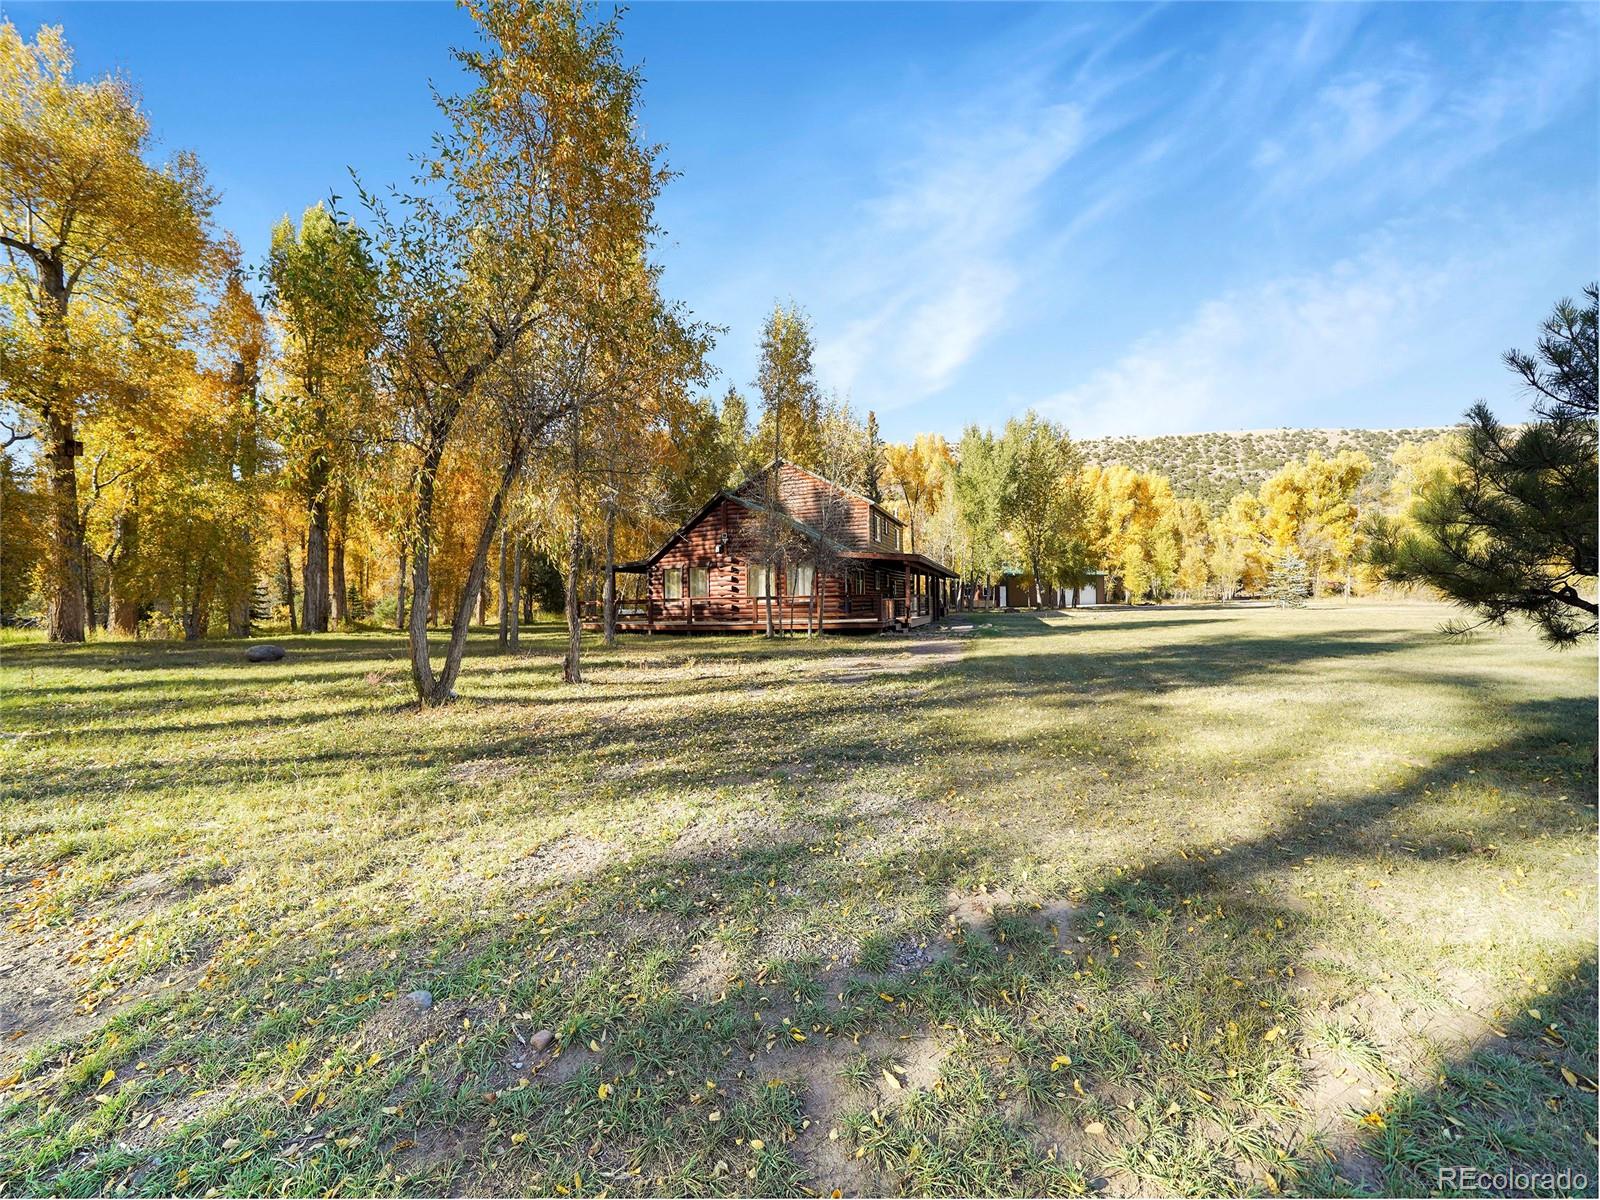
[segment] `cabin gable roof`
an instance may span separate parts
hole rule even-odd
[[[736,493],[724,489],[717,492],[677,530],[666,538],[660,547],[649,558],[617,565],[618,570],[629,572],[643,571],[655,566],[671,549],[675,543],[683,539],[721,504],[727,502],[756,514],[772,513],[786,525],[794,529],[809,540],[827,545],[840,554],[848,554],[852,549],[781,510],[772,510]]]
[[[858,513],[879,513],[886,520],[903,529],[906,525],[883,507],[861,494],[784,459],[776,459],[743,480],[733,489],[719,489],[647,558],[617,565],[617,570],[632,573],[646,572],[658,564],[676,544],[687,539],[693,530],[724,504],[731,504],[756,515],[773,515],[809,541],[826,546],[842,558],[858,561],[892,561],[923,566],[939,574],[954,577],[955,573],[926,556],[870,544],[859,544],[856,538],[845,539],[825,534],[814,526],[797,518],[784,507],[770,508],[748,494],[748,489],[772,471],[788,471],[815,483],[817,490],[827,489],[851,499]],[[864,514],[859,518],[865,526],[868,517]]]
[[[806,477],[822,487],[839,493],[878,513],[884,518],[900,528],[906,528],[905,523],[880,503],[873,501],[867,496],[847,486],[825,477],[788,459],[779,458],[770,461],[762,467],[750,474],[735,487],[735,493],[742,493],[770,472],[785,469]]]

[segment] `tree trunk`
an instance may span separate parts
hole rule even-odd
[[[766,565],[766,572],[764,606],[765,614],[765,636],[770,639],[775,636],[773,608],[773,594],[776,590],[775,581],[775,570],[770,558]]]
[[[413,680],[421,707],[439,706],[454,698],[454,687],[464,656],[471,618],[485,583],[489,551],[498,530],[505,500],[526,459],[526,447],[518,440],[510,450],[488,512],[478,536],[468,576],[453,618],[444,661],[440,672],[435,676],[428,649],[426,614],[432,600],[430,577],[432,526],[431,519],[438,468],[444,452],[445,438],[436,434],[417,474],[418,519],[413,555],[413,595],[409,637]]]
[[[437,470],[444,448],[442,440],[430,448],[416,476],[417,504],[417,520],[411,548],[412,594],[408,626],[408,639],[413,682],[420,706],[427,707],[439,702],[435,696],[435,679],[427,642],[428,620],[432,599],[430,569],[432,530],[431,519]]]
[[[308,508],[308,526],[303,569],[303,626],[306,633],[327,633],[329,618],[329,510],[327,500],[327,470],[324,466],[314,469]]]
[[[86,539],[80,538],[79,548],[80,558],[80,574],[83,588],[85,629],[97,628],[100,623],[97,617],[93,564],[93,554]],[[78,526],[80,530],[85,526],[85,519],[80,515]]]
[[[509,642],[509,629],[512,615],[510,605],[510,561],[507,531],[503,522],[498,537],[499,564],[498,614],[497,642],[500,649],[505,649]]]
[[[234,638],[248,638],[252,636],[252,608],[256,575],[255,547],[253,538],[247,531],[242,538],[242,553],[247,563],[247,569],[243,574],[242,590],[231,598],[228,613],[228,635]]]
[[[579,588],[579,573],[583,543],[580,518],[575,508],[572,524],[569,547],[569,559],[565,592],[565,605],[568,630],[568,647],[563,666],[563,680],[568,683],[582,683],[581,666],[581,618]]]
[[[138,516],[136,508],[128,507],[116,517],[114,538],[117,548],[115,563],[108,568],[107,601],[107,627],[109,632],[122,636],[136,636],[140,606],[131,588],[130,580],[133,565],[138,558]]]
[[[510,585],[511,589],[508,605],[508,644],[514,650],[519,647],[520,635],[520,599],[522,564],[522,544],[520,538],[512,537],[512,565],[510,573]]]
[[[396,617],[397,623],[397,628],[404,630],[407,624],[406,617],[406,591],[407,553],[402,549],[398,560]]]
[[[605,542],[605,564],[603,606],[604,643],[608,648],[616,645],[616,590],[615,567],[615,530],[616,516],[614,504],[607,503]],[[693,603],[686,596],[685,603]]]
[[[332,531],[330,544],[332,617],[334,626],[342,628],[349,623],[348,594],[346,584],[346,569],[344,519],[342,514]]]
[[[76,457],[80,449],[75,436],[74,407],[67,395],[66,360],[68,352],[67,317],[69,294],[65,270],[59,261],[38,262],[46,359],[45,386],[55,385],[44,414],[47,431],[46,455],[51,506],[50,546],[45,586],[47,597],[47,636],[51,642],[81,642],[85,640],[85,581],[82,570],[83,531],[79,516]]]
[[[197,583],[181,619],[185,641],[202,640],[208,632],[211,598],[214,586],[210,579],[202,579]]]
[[[49,431],[48,466],[52,508],[50,572],[47,578],[48,603],[47,624],[49,640],[53,642],[84,642],[86,614],[85,591],[87,581],[83,568],[84,547],[79,515],[75,452],[77,445],[71,418],[52,413],[48,421]]]
[[[526,589],[522,592],[523,612],[523,622],[532,625],[534,618],[535,594],[532,585],[531,575],[535,561],[531,553],[524,560],[519,545],[519,563],[522,569],[518,579],[519,588]]]
[[[286,600],[290,630],[291,634],[298,632],[296,621],[296,596],[294,586],[294,574],[291,553],[286,539],[283,548],[283,561],[282,566],[283,584]]]

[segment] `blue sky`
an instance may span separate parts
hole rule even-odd
[[[714,356],[723,379],[751,392],[759,324],[776,299],[799,301],[815,320],[821,381],[878,415],[887,437],[997,422],[1032,405],[1084,436],[1286,426],[1402,426],[1450,422],[1479,395],[1509,414],[1521,411],[1497,353],[1530,343],[1549,304],[1600,274],[1600,8],[1550,5],[1014,5],[645,3],[625,16],[627,52],[645,68],[646,129],[680,174],[661,202],[667,287],[701,318],[728,327]],[[402,179],[436,123],[427,83],[453,84],[449,47],[472,36],[465,14],[447,4],[1,4],[22,30],[62,23],[86,73],[121,70],[138,84],[166,148],[196,149],[224,194],[220,218],[258,262],[272,220],[335,192],[349,197],[348,167],[373,184]]]

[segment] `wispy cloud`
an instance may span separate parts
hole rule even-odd
[[[1178,432],[1305,424],[1307,414],[1326,414],[1312,423],[1342,424],[1348,413],[1401,386],[1399,382],[1429,367],[1454,382],[1458,363],[1471,377],[1493,377],[1494,352],[1486,352],[1481,363],[1464,362],[1459,344],[1466,331],[1503,315],[1477,302],[1487,280],[1504,279],[1511,265],[1524,258],[1545,259],[1560,252],[1556,240],[1540,230],[1503,230],[1482,253],[1434,255],[1384,239],[1368,251],[1323,271],[1273,279],[1255,288],[1229,290],[1206,300],[1173,330],[1147,334],[1081,384],[1043,400],[1037,407],[1081,435]],[[1473,393],[1457,392],[1452,402],[1464,408]],[[1510,309],[1526,303],[1520,295],[1506,298]],[[1386,420],[1405,423],[1392,409]]]
[[[1021,236],[1033,221],[1041,192],[1084,142],[1086,113],[1078,102],[1045,100],[1041,78],[967,104],[886,171],[886,188],[860,207],[858,223],[836,246],[833,278],[847,318],[834,329],[822,329],[817,362],[825,381],[847,390],[870,391],[872,403],[910,403],[945,386],[1003,321],[1020,273]]]
[[[1593,90],[1595,32],[1593,14],[1551,9],[1552,17],[1536,35],[1481,64],[1442,61],[1417,44],[1401,43],[1317,88],[1261,139],[1252,160],[1263,181],[1262,200],[1270,204],[1314,192],[1322,206],[1383,203],[1442,186],[1456,173],[1518,137],[1542,128],[1562,109]]]
[[[1572,250],[1593,260],[1593,233],[1481,266],[1491,223],[1555,205],[1593,205],[1595,170],[1564,160],[1524,177],[1504,153],[1555,126],[1592,134],[1595,12],[1576,8],[1492,9],[1492,31],[1452,8],[1324,6],[1215,9],[1053,9],[888,90],[865,88],[848,104],[850,157],[820,181],[801,220],[791,219],[792,189],[773,210],[784,214],[742,270],[715,270],[746,315],[792,291],[815,316],[820,380],[886,415],[893,434],[1002,418],[1041,396],[1078,431],[1197,429],[1329,420],[1402,387],[1399,371],[1424,373],[1429,355],[1461,358],[1464,321],[1495,340],[1517,336],[1507,286],[1542,295]]]
[[[1343,172],[1350,171],[1391,146],[1429,112],[1438,99],[1433,79],[1424,71],[1397,69],[1376,74],[1347,76],[1320,89],[1306,117],[1282,136],[1264,139],[1255,156],[1254,164],[1266,174],[1267,191],[1275,195],[1307,189]]]

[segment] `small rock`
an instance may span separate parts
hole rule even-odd
[[[552,1031],[542,1029],[536,1032],[529,1041],[529,1045],[536,1052],[542,1051],[553,1041],[554,1037]]]
[[[406,998],[410,1001],[420,1010],[426,1010],[432,1007],[433,1001],[431,992],[424,990],[417,990],[408,994]]]
[[[267,662],[278,661],[284,658],[286,652],[282,647],[271,644],[261,644],[250,647],[246,653],[247,660],[253,662]]]

